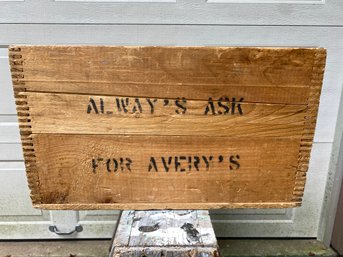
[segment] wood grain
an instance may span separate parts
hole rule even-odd
[[[53,46],[49,47],[25,46],[21,51],[25,73],[25,86],[27,91],[82,93],[91,94],[165,98],[176,98],[182,96],[188,99],[206,100],[210,96],[217,98],[227,95],[239,95],[250,102],[306,104],[310,88],[312,68],[315,60],[315,53],[312,49],[290,48],[240,48],[218,47],[95,47],[86,46],[78,47]]]
[[[284,86],[288,85],[299,86],[310,85],[312,70],[315,59],[315,53],[314,49],[294,48],[242,48],[220,47],[123,47],[61,46],[40,47],[36,46],[27,46],[21,49],[21,53],[24,57],[25,81],[82,82],[88,84],[92,82],[101,82],[158,84],[162,86],[166,84],[176,84],[186,85],[190,84],[203,85],[255,85]]]
[[[326,54],[323,48],[253,48],[207,47],[157,47],[15,46],[10,49],[10,62],[27,175],[33,203],[36,207],[52,209],[133,209],[170,208],[180,209],[191,208],[282,208],[298,206],[301,202],[316,122]]]
[[[218,203],[214,202],[194,203],[154,203],[152,208],[152,203],[102,203],[104,204],[96,203],[91,203],[63,204],[32,204],[36,208],[52,210],[114,210],[112,209],[119,210],[149,210],[153,209],[160,210],[168,209],[183,210],[185,209],[185,205],[190,209],[196,210],[205,209],[235,209],[250,208],[257,209],[280,208],[292,208],[301,206],[301,202],[292,201],[290,202],[271,202],[259,203],[255,202],[251,203],[238,203],[226,202]]]
[[[67,94],[33,93],[23,93],[27,98],[30,110],[32,133],[51,133],[102,134],[135,134],[158,135],[178,135],[231,136],[238,137],[242,136],[285,137],[301,138],[304,128],[304,120],[307,109],[307,105],[266,104],[238,102],[239,98],[233,103],[231,98],[226,102],[211,101],[213,106],[207,101],[200,101],[188,100],[184,103],[181,99],[131,98]],[[95,108],[90,100],[94,100]],[[101,101],[103,105],[103,111],[101,111]],[[241,134],[242,129],[246,132]],[[227,106],[225,110],[222,105]],[[119,101],[119,110],[117,105]],[[183,109],[178,106],[187,108]]]
[[[83,82],[71,82],[65,81],[61,82],[49,81],[45,82],[33,81],[26,81],[25,84],[28,85],[27,91],[34,92],[69,93],[82,93],[82,94],[123,96],[147,98],[164,98],[175,99],[181,95],[187,99],[192,100],[207,100],[210,95],[214,100],[224,96],[239,96],[243,98],[248,102],[287,104],[306,104],[309,96],[308,86],[295,86],[289,85],[280,87],[267,85],[232,85],[228,84],[223,86],[214,84],[212,85],[190,84],[185,85],[173,84],[140,84],[110,83],[102,82],[100,83],[94,82],[90,84]]]
[[[299,147],[299,139],[259,139],[247,138],[243,139],[214,137],[145,136],[85,135],[33,134],[42,201],[47,204],[108,203],[128,203],[132,202],[141,203],[149,202],[154,203],[162,203],[166,206],[170,203],[191,203],[222,202],[243,203],[284,202],[291,201],[294,184]],[[230,162],[231,155],[236,162]],[[156,167],[151,159],[154,158]],[[96,165],[94,169],[93,159]]]

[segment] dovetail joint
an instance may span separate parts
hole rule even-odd
[[[12,81],[14,92],[15,100],[17,108],[17,112],[22,144],[28,183],[31,190],[31,197],[33,204],[37,204],[41,203],[39,188],[39,178],[36,167],[36,161],[33,142],[32,138],[31,121],[27,96],[26,94],[24,66],[23,56],[20,47],[15,46],[9,48],[9,61],[11,68]]]
[[[295,176],[295,183],[293,191],[293,202],[301,201],[303,194],[306,178],[306,174],[308,169],[312,145],[316,123],[318,107],[319,103],[325,64],[326,53],[325,49],[316,49],[310,85],[310,90],[309,95],[307,101],[307,108],[306,115],[304,119],[304,128],[302,136],[300,142],[300,148],[298,158],[298,164]]]

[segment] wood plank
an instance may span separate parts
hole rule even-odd
[[[72,135],[38,134],[33,136],[38,174],[40,180],[39,189],[42,202],[49,204],[76,204],[89,203],[94,204],[109,203],[163,203],[167,208],[169,203],[203,203],[207,202],[216,203],[228,202],[237,203],[263,203],[292,202],[296,168],[293,164],[297,162],[299,147],[299,139],[284,138],[268,139],[205,137],[187,137],[94,135]]]
[[[48,47],[40,46],[25,46],[20,50],[23,57],[25,73],[25,81],[49,81],[92,82],[140,83],[149,84],[189,84],[206,85],[210,84],[225,85],[271,85],[275,86],[292,85],[309,86],[311,81],[312,68],[314,64],[316,51],[312,48],[252,48],[246,47],[242,48],[236,47],[156,47],[144,46],[140,47],[120,46],[52,46]]]
[[[171,247],[165,248],[161,247],[151,248],[147,247],[143,249],[140,247],[130,247],[129,249],[117,248],[119,250],[110,256],[113,257],[140,257],[144,256],[149,257],[188,257],[192,256],[197,257],[219,257],[217,249],[210,247]]]
[[[94,96],[67,94],[35,93],[22,93],[26,96],[30,109],[32,133],[67,133],[90,134],[134,134],[157,135],[199,135],[212,136],[210,135],[237,137],[241,136],[286,137],[301,138],[305,126],[304,121],[307,109],[306,105],[265,104],[251,103],[246,103],[240,98],[224,98],[220,101],[213,99],[205,101],[197,101],[180,98],[175,99],[137,98],[122,97]],[[244,135],[240,132],[244,130]]]
[[[127,231],[124,235],[119,232],[115,234],[110,257],[135,256],[154,256],[158,257],[169,256],[206,256],[211,257],[218,256],[218,246],[217,242],[208,211],[194,210],[163,210],[161,211],[153,210],[147,211],[123,211],[124,219],[119,219],[119,226],[127,227]],[[134,217],[129,223],[125,217],[132,216],[132,212]],[[129,245],[127,245],[126,241],[129,241]],[[123,245],[119,242],[125,242]]]
[[[301,202],[291,201],[293,202],[268,202],[262,203],[258,202],[250,203],[241,203],[223,202],[219,203],[215,202],[193,203],[153,203],[153,209],[159,210],[170,209],[181,210],[185,208],[185,204],[190,209],[198,210],[201,209],[225,209],[258,208],[264,209],[267,208],[292,208],[300,206]],[[90,203],[62,204],[43,204],[39,203],[32,205],[36,208],[54,210],[111,210],[115,209],[120,210],[126,209],[125,210],[131,209],[140,210],[152,210],[152,203],[103,203],[105,204],[97,203],[96,204]]]
[[[308,86],[297,86],[289,85],[280,87],[267,85],[232,85],[228,84],[223,86],[215,84],[211,85],[188,84],[186,85],[162,84],[132,84],[99,82],[92,82],[90,86],[84,82],[60,82],[50,81],[46,82],[30,81],[25,82],[28,92],[75,93],[79,93],[97,95],[111,95],[113,96],[149,98],[162,98],[175,99],[181,95],[187,99],[192,100],[207,100],[210,96],[214,99],[218,99],[224,96],[239,96],[245,99],[246,102],[273,103],[288,104],[306,104],[309,96]]]
[[[217,98],[227,94],[241,95],[248,101],[271,103],[293,103],[302,104],[307,103],[308,95],[306,88],[310,87],[312,70],[316,58],[314,49],[292,48],[243,48],[221,47],[109,47],[75,46],[71,47],[57,46],[46,47],[34,46],[25,46],[21,51],[25,73],[24,81],[27,91],[60,92],[144,97],[177,98],[182,94],[185,98],[203,100],[211,96]]]
[[[136,222],[132,224],[132,229],[131,229],[129,246],[132,247],[157,246],[161,247],[166,246],[204,246],[201,239],[201,235],[198,230],[196,234],[186,233],[193,227],[198,229],[198,219],[196,211],[171,211],[167,210],[165,211],[136,211],[135,216]],[[190,223],[191,225],[180,228],[186,223]]]
[[[113,245],[120,245],[124,247],[128,246],[129,244],[130,235],[131,231],[131,226],[134,220],[135,211],[131,210],[133,211],[123,211],[120,216],[120,219],[116,222],[119,222],[118,226],[116,230],[116,235],[113,239]]]
[[[209,245],[213,244],[214,241],[215,243],[216,238],[215,234],[211,232],[213,229],[211,219],[209,219],[207,218],[209,214],[208,210],[199,210],[197,211],[198,221],[198,225],[200,233],[202,236],[201,238],[204,245]]]

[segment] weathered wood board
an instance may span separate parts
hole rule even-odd
[[[34,207],[53,209],[178,209],[295,207],[301,204],[314,132],[325,63],[326,51],[321,48],[241,48],[219,47],[117,47],[95,46],[12,46],[9,51],[12,74],[28,180]]]
[[[113,243],[111,249],[110,257],[170,257],[219,257],[220,255],[217,242],[208,211],[200,210],[173,210],[164,210],[162,211],[123,211],[121,215],[117,229],[113,239]]]

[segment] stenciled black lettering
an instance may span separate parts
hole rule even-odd
[[[222,155],[219,155],[218,158],[219,163],[223,162],[224,158]]]
[[[230,102],[228,98],[226,97],[221,97],[218,101],[218,106],[222,108],[224,110],[222,111],[219,107],[217,113],[220,114],[224,114],[224,115],[229,113],[229,102]]]
[[[120,158],[120,166],[122,173],[125,169],[124,164],[124,159],[122,158]]]
[[[108,172],[112,172],[111,171],[110,167],[111,159],[108,159],[106,162],[106,167]]]
[[[146,99],[150,107],[150,113],[153,114],[154,112],[154,107],[157,101],[157,99],[154,99],[152,100],[148,98]]]
[[[134,105],[132,109],[132,113],[136,113],[138,108],[140,114],[141,112],[142,114],[143,109],[142,111],[142,108],[139,98],[135,98],[134,103]]]
[[[232,98],[231,110],[231,114],[234,114],[235,112],[236,99],[234,98]]]
[[[129,98],[121,98],[121,105],[124,112],[124,113],[128,113],[128,111],[126,107],[128,107],[130,100]]]
[[[194,156],[194,166],[197,171],[199,171],[200,158],[198,156]]]
[[[178,162],[180,163],[180,172],[185,172],[186,170],[187,169],[183,168],[181,164],[182,164],[182,162]],[[187,160],[186,156],[179,156],[180,161],[184,161]]]
[[[92,108],[96,114],[99,114],[99,112],[95,102],[93,98],[92,97],[89,99],[89,103],[87,108],[87,112],[88,114],[91,113]]]
[[[188,168],[190,172],[192,169],[192,156],[188,156]]]
[[[116,98],[116,105],[119,113],[120,112],[122,111],[120,103],[120,99],[118,98]]]
[[[174,111],[178,114],[185,114],[187,110],[186,106],[187,100],[183,97],[182,99],[178,98],[175,100],[175,104],[178,108]]]
[[[93,157],[92,162],[92,166],[94,175],[96,173],[96,169],[98,166],[98,165],[95,159]]]
[[[169,100],[168,99],[164,99],[163,104],[165,106],[167,106],[169,104]]]
[[[118,162],[115,158],[111,159],[113,160],[114,167],[113,171],[116,172],[117,172],[118,168]]]
[[[104,113],[104,102],[103,98],[100,98],[100,107],[101,113]]]
[[[240,168],[240,164],[238,160],[240,159],[240,156],[238,155],[231,155],[229,159],[231,164],[233,164],[229,166],[230,170],[238,170]]]
[[[107,172],[117,172],[119,167],[121,167],[120,168],[122,172],[126,170],[130,171],[131,173],[131,164],[133,163],[131,159],[129,158],[119,158],[119,162],[117,159],[113,158],[110,158],[106,159],[106,168]],[[98,159],[93,158],[92,161],[93,174],[94,173],[96,173],[96,171],[99,166],[99,162],[104,161],[104,159],[102,158],[96,158]]]
[[[125,164],[128,170],[131,172],[131,164],[133,163],[131,159],[129,158],[125,158],[126,162],[126,164]]]
[[[240,115],[243,115],[243,111],[241,107],[241,103],[243,102],[244,98],[240,98],[240,99],[237,104],[237,108]]]
[[[205,109],[204,114],[206,115],[211,111],[213,115],[216,115],[215,108],[212,97],[211,96],[208,100],[208,103]]]
[[[166,161],[164,157],[161,157],[162,163],[164,168],[166,172],[169,172],[170,166],[172,162],[173,157],[172,159],[172,157],[168,157],[168,161]]]
[[[92,162],[93,173],[96,173],[96,169],[98,166],[98,162],[104,161],[103,160],[103,158],[97,158],[96,161],[93,157]]]
[[[178,157],[176,156],[174,157],[175,165],[175,171],[177,172],[180,165],[181,165],[179,161],[178,162]]]
[[[202,156],[203,161],[204,161],[206,166],[206,170],[208,171],[210,166],[210,162],[213,160],[213,156],[209,156],[208,158],[208,160],[206,156]]]
[[[158,169],[155,158],[153,157],[151,157],[150,160],[148,169],[149,173],[152,169],[155,169],[156,172],[158,172]]]

